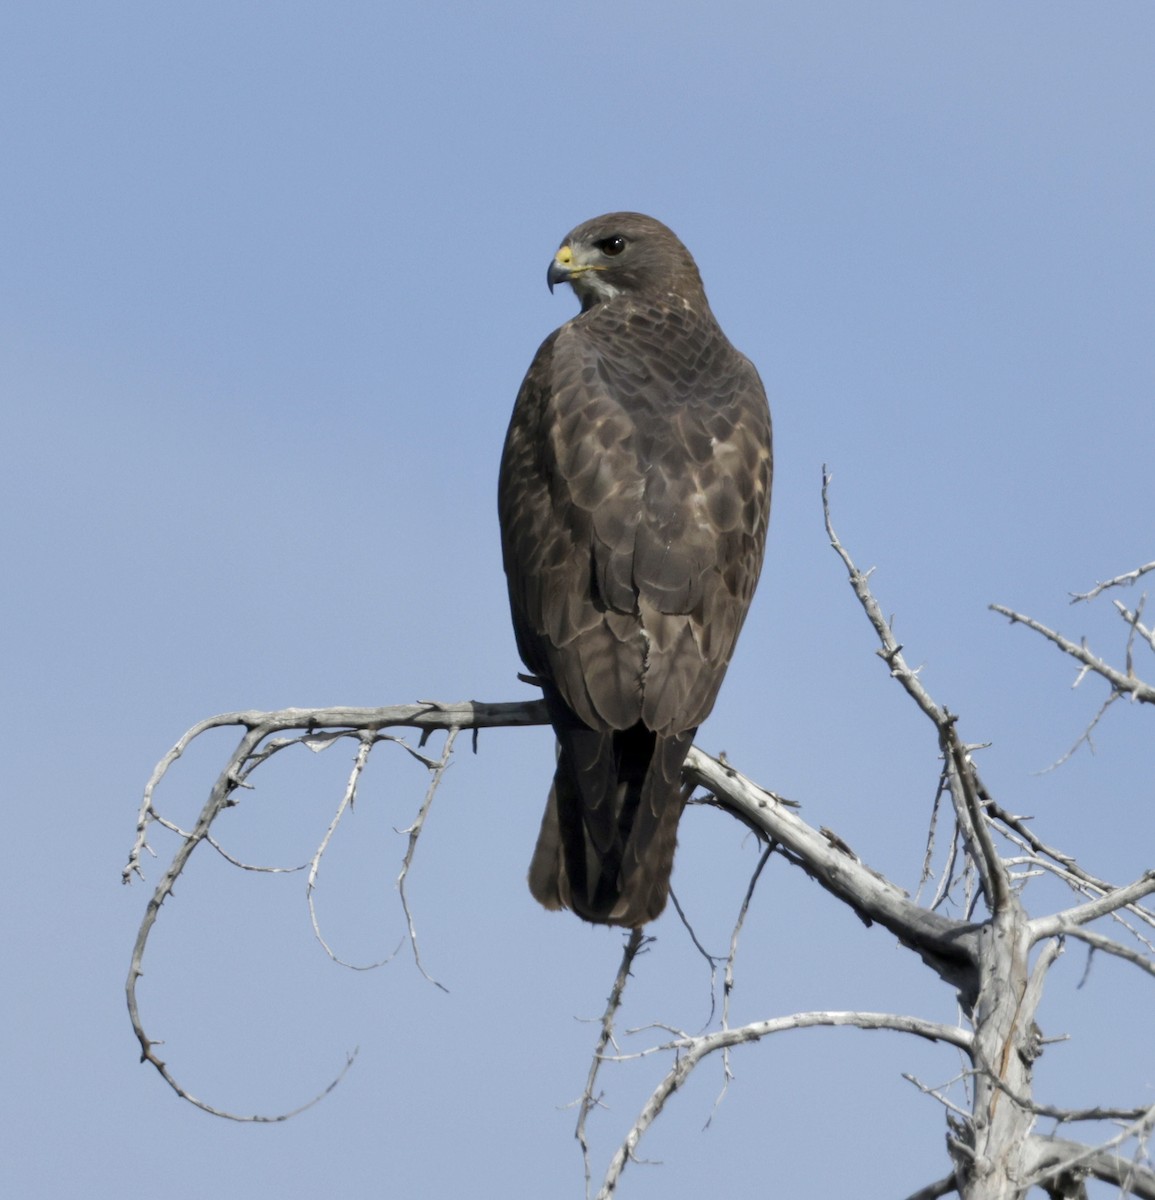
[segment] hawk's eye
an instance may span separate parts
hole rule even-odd
[[[618,255],[625,249],[626,241],[621,235],[614,235],[614,236],[604,239],[596,243],[597,247],[608,257],[613,257]]]

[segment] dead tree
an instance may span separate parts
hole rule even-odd
[[[1045,1044],[1038,1019],[1047,973],[1073,940],[1155,977],[1154,912],[1140,902],[1155,891],[1155,868],[1123,886],[1107,881],[1036,833],[1028,821],[1005,810],[984,784],[957,716],[934,700],[907,661],[868,584],[833,531],[824,481],[823,501],[830,544],[845,565],[853,592],[869,620],[890,675],[928,720],[943,763],[932,825],[948,824],[951,849],[931,901],[921,904],[860,860],[832,830],[811,828],[782,798],[694,747],[684,773],[713,803],[757,832],[767,845],[746,900],[769,853],[781,855],[867,922],[883,926],[957,995],[961,1020],[952,1026],[907,1014],[848,1011],[801,1012],[732,1027],[724,1005],[717,1028],[698,1036],[679,1034],[641,1053],[671,1060],[606,1168],[597,1197],[614,1196],[625,1167],[671,1096],[703,1060],[779,1033],[818,1025],[894,1030],[957,1048],[969,1064],[951,1093],[922,1086],[944,1105],[949,1170],[909,1200],[957,1194],[967,1200],[1016,1200],[1036,1188],[1052,1197],[1083,1198],[1088,1177],[1110,1182],[1129,1195],[1155,1200],[1155,1176],[1147,1157],[1155,1105],[1062,1109],[1036,1098],[1031,1075]],[[143,1056],[179,1095],[215,1115],[247,1120],[282,1120],[294,1114],[238,1118],[188,1094],[160,1056],[139,1015],[138,987],[146,945],[162,907],[198,847],[215,844],[212,827],[264,762],[294,747],[354,742],[357,748],[345,792],[310,867],[308,890],[335,826],[354,798],[369,755],[382,741],[401,747],[425,764],[431,776],[424,804],[411,830],[399,882],[416,962],[421,967],[404,885],[422,825],[458,736],[463,730],[548,723],[543,702],[497,704],[424,702],[377,709],[298,709],[224,714],[201,722],[188,731],[158,765],[148,783],[124,880],[139,874],[151,827],[159,823],[179,835],[178,849],[148,903],[133,950],[126,988],[130,1016]],[[1155,651],[1155,634],[1143,621],[1143,605],[1115,603],[1128,632],[1122,670],[1027,616],[995,604],[994,610],[1044,637],[1111,688],[1084,738],[1118,698],[1155,704],[1155,689],[1135,669],[1136,652]],[[231,726],[243,731],[192,829],[182,830],[163,818],[155,794],[171,765],[206,731]],[[609,1000],[589,1074],[577,1132],[586,1160],[587,1193],[593,1189],[585,1131],[602,1065],[624,1056],[611,1052],[613,1022],[643,934],[633,932]],[[1068,886],[1073,902],[1061,911],[1032,915],[1026,904],[1026,882],[1043,872]],[[1075,600],[1087,602],[1155,571],[1155,562],[1100,584]],[[1040,1116],[1087,1130],[1080,1141],[1038,1132]],[[962,918],[938,911],[956,886],[967,896]],[[440,755],[426,753],[426,739],[436,730],[446,734]],[[412,747],[390,729],[418,730],[420,743]],[[732,972],[736,927],[726,972]]]

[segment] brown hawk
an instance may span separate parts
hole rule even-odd
[[[548,337],[537,352],[519,391],[503,451],[499,484],[499,517],[514,629],[520,654],[543,691],[559,746],[556,773],[528,877],[532,894],[547,908],[569,907],[587,921],[637,928],[659,915],[667,900],[679,821],[686,799],[680,773],[697,728],[711,711],[759,577],[769,514],[772,469],[771,426],[765,393],[755,368],[726,338],[710,310],[695,262],[677,237],[659,221],[637,213],[612,213],[581,224],[566,237],[548,269],[548,283],[569,282],[581,301],[581,312]]]

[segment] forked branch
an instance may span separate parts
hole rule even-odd
[[[637,932],[630,938],[603,1017],[600,1039],[582,1100],[578,1130],[590,1182],[586,1120],[599,1102],[598,1074],[601,1064],[665,1051],[674,1058],[613,1157],[598,1196],[610,1197],[644,1133],[697,1065],[711,1055],[784,1031],[821,1025],[887,1029],[953,1045],[969,1057],[967,1110],[934,1093],[950,1107],[952,1174],[915,1194],[925,1198],[957,1192],[967,1200],[1020,1196],[1036,1184],[1057,1195],[1089,1174],[1155,1200],[1155,1177],[1145,1165],[1130,1164],[1117,1153],[1130,1140],[1142,1151],[1155,1123],[1155,1108],[1059,1110],[1032,1099],[1031,1068],[1043,1045],[1035,1020],[1047,971],[1069,936],[1132,963],[1155,977],[1151,946],[1138,927],[1155,919],[1139,902],[1155,892],[1155,869],[1124,887],[1113,886],[1080,867],[1074,856],[1049,845],[993,800],[976,769],[972,746],[961,741],[956,716],[935,701],[904,654],[870,589],[869,573],[860,572],[834,532],[829,505],[829,477],[823,472],[823,506],[830,543],[846,568],[854,594],[869,619],[891,675],[933,725],[943,761],[940,794],[949,794],[957,828],[951,843],[979,880],[989,913],[986,919],[950,918],[919,903],[857,857],[837,834],[810,826],[788,802],[695,747],[685,761],[686,782],[708,790],[714,804],[733,814],[863,920],[883,926],[956,990],[971,1029],[895,1014],[823,1011],[770,1019],[717,1030],[696,1037],[682,1036],[634,1055],[613,1054],[613,1023],[632,964],[645,939]],[[228,713],[201,722],[188,731],[158,764],[146,787],[124,881],[140,875],[153,824],[161,824],[179,838],[176,850],[147,904],[132,954],[126,989],[129,1013],[143,1056],[178,1094],[209,1113],[247,1121],[281,1121],[292,1115],[240,1117],[191,1096],[168,1070],[140,1019],[137,990],[148,940],[165,901],[200,844],[214,845],[212,826],[223,811],[236,804],[257,768],[295,745],[317,749],[346,740],[358,747],[340,808],[309,867],[310,895],[320,858],[344,810],[351,806],[371,751],[382,742],[396,743],[431,772],[425,800],[413,826],[398,882],[417,966],[416,927],[403,889],[426,811],[448,766],[459,730],[547,724],[543,701],[500,704],[427,702],[370,709],[340,708]],[[191,830],[182,830],[160,814],[155,796],[168,771],[196,739],[210,731],[232,726],[240,735]],[[1131,663],[1132,643],[1153,643],[1139,606],[1121,612],[1129,627],[1128,670],[1120,671],[1036,621],[996,605],[996,611],[1041,633],[1088,670],[1108,680],[1115,694],[1155,703],[1155,690],[1137,678]],[[1032,1126],[1041,1113],[1066,1121],[1127,1117],[1130,1122],[1118,1135],[1094,1146],[1038,1136]],[[1028,918],[1020,893],[1023,880],[1044,870],[1068,883],[1080,902],[1053,915]],[[1088,925],[1105,917],[1124,923],[1139,949],[1122,945]],[[1082,600],[1155,569],[1155,562],[1099,585]],[[447,735],[440,757],[422,753],[426,737],[438,729]],[[389,729],[419,730],[422,748],[411,747]],[[313,1101],[333,1088],[352,1062],[350,1055],[340,1074]]]

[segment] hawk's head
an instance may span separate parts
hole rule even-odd
[[[566,236],[549,267],[547,281],[551,291],[556,283],[569,282],[581,301],[583,311],[622,294],[651,297],[674,296],[688,302],[704,295],[701,280],[693,258],[673,232],[655,219],[638,213],[621,212],[604,215],[580,224]]]

